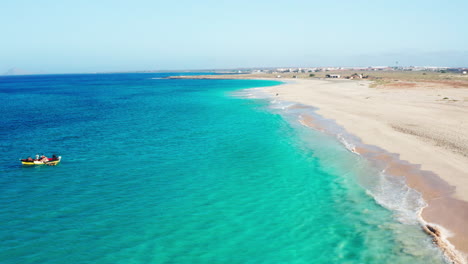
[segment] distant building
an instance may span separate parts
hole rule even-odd
[[[364,77],[362,76],[364,75],[355,73],[350,76],[346,77],[348,79],[361,79]]]
[[[342,75],[334,74],[328,74],[327,73],[326,78],[340,78],[341,76]]]

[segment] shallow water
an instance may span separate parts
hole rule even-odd
[[[107,74],[103,75],[64,75],[0,77],[0,145],[4,157],[0,163],[0,223],[0,263],[374,263],[441,263],[444,259],[416,223],[402,223],[395,213],[378,204],[359,178],[371,179],[381,171],[349,151],[336,138],[299,126],[296,117],[276,108],[266,99],[250,99],[237,92],[243,89],[278,84],[270,81],[242,80],[177,80],[157,79],[171,74]],[[55,167],[22,167],[16,159],[38,153],[63,155],[63,162]]]

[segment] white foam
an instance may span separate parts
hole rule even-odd
[[[356,146],[349,141],[345,139],[345,137],[341,133],[336,135],[338,139],[346,148],[347,149],[353,153],[359,155],[359,154],[356,150]]]
[[[295,104],[288,103],[283,101],[273,100],[272,99],[270,107],[273,109],[278,109],[285,110],[289,108]]]
[[[264,93],[263,88],[248,88],[250,89],[246,89],[238,91],[232,92],[232,95],[237,97],[241,97],[251,99],[263,99],[267,96]]]
[[[378,203],[382,206],[394,212],[395,218],[400,222],[406,224],[417,224],[421,223],[420,213],[425,206],[427,206],[420,193],[406,185],[404,178],[386,174],[384,169],[377,176],[376,184],[372,186],[367,186],[367,193],[371,195],[375,200]]]

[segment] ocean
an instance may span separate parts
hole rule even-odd
[[[162,78],[182,73],[147,73],[143,74],[97,74],[10,76],[0,77],[0,148],[3,157],[0,162],[0,264],[27,263],[323,263],[445,263],[442,254],[421,229],[416,219],[416,213],[397,206],[400,193],[388,192],[387,182],[382,180],[381,170],[351,151],[336,137],[302,126],[295,111],[285,111],[285,103],[261,96],[258,88],[281,84],[275,81],[257,80],[208,80],[168,79]],[[56,166],[21,166],[19,159],[37,154],[62,155],[62,162]]]

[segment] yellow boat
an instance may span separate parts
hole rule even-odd
[[[48,158],[48,161],[46,162],[41,161],[37,160],[29,159],[21,159],[22,166],[23,165],[48,165],[53,166],[58,164],[61,160],[61,156],[59,156],[55,158]]]

